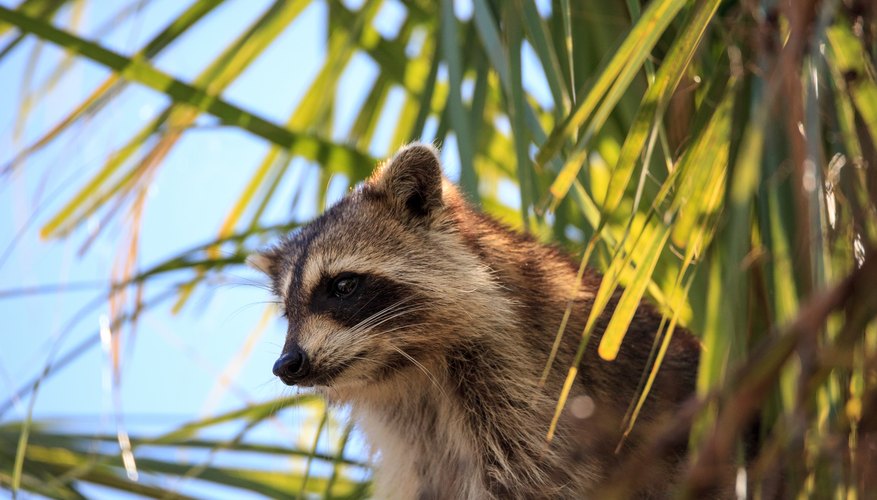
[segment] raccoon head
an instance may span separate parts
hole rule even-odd
[[[423,368],[423,364],[441,357],[442,353],[479,332],[471,326],[472,318],[497,305],[491,297],[496,286],[489,271],[467,245],[460,233],[459,213],[467,209],[455,186],[443,177],[436,149],[415,143],[400,150],[390,161],[379,167],[370,179],[320,216],[273,247],[249,258],[250,264],[269,275],[289,325],[282,353],[272,370],[287,385],[351,387],[377,382],[411,367]]]

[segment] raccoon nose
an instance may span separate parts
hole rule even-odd
[[[293,385],[299,380],[308,374],[309,370],[309,365],[306,353],[299,346],[294,346],[287,352],[282,354],[274,364],[272,370],[273,374],[281,379],[286,385]]]

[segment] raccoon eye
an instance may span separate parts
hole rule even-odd
[[[353,294],[356,290],[359,283],[359,279],[357,276],[349,274],[342,274],[333,281],[331,287],[331,293],[338,298],[346,298]]]

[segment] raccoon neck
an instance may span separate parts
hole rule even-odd
[[[592,297],[588,290],[596,290],[600,278],[591,272],[586,273],[583,284],[576,279],[578,265],[565,254],[555,248],[541,244],[534,237],[512,231],[493,219],[479,212],[463,207],[456,222],[464,244],[492,271],[502,298],[512,304],[512,331],[501,332],[502,336],[520,339],[528,353],[527,357],[539,361],[535,376],[539,377],[550,352],[566,309],[571,300],[577,303],[566,329],[568,334],[585,322],[583,312],[589,309]],[[557,354],[563,358],[570,357],[564,348]]]
[[[401,497],[434,498],[507,498],[527,496],[545,485],[551,461],[544,440],[549,420],[542,410],[551,406],[549,400],[539,395],[535,385],[520,380],[520,364],[509,358],[507,348],[494,343],[493,339],[482,339],[450,350],[444,359],[422,363],[429,376],[421,370],[411,367],[398,373],[395,378],[373,392],[361,392],[350,400],[354,416],[372,443],[378,446],[381,458],[376,474],[377,491],[383,496],[390,488],[407,490]]]

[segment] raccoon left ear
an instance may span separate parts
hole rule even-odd
[[[410,216],[421,219],[430,216],[442,207],[442,170],[437,150],[432,146],[419,143],[414,143],[399,150],[396,154],[376,175],[375,183],[380,187],[391,197],[393,204]]]

